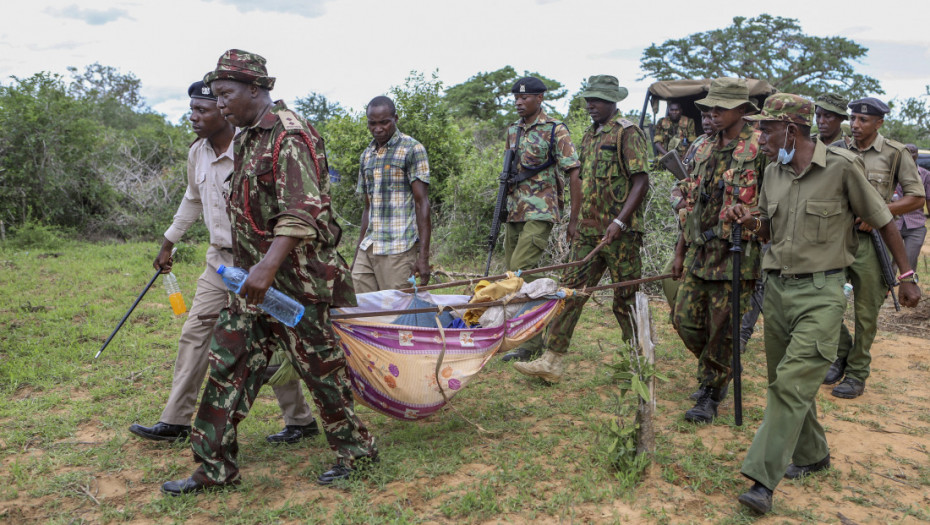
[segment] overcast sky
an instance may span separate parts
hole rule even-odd
[[[843,36],[871,49],[859,70],[880,80],[887,99],[920,96],[930,81],[930,44],[926,0],[888,1],[875,8],[875,3],[854,0],[842,3],[786,0],[752,3],[760,7],[742,7],[749,2],[688,2],[677,0],[474,0],[467,2],[400,0],[173,0],[145,1],[60,0],[6,1],[0,21],[0,82],[8,85],[11,74],[22,78],[43,70],[67,75],[67,66],[82,67],[97,62],[134,74],[142,80],[142,91],[147,103],[174,123],[184,116],[188,106],[187,86],[213,68],[224,49],[238,48],[264,55],[271,75],[278,78],[273,96],[291,102],[313,91],[357,110],[373,97],[403,83],[410,71],[437,72],[447,87],[463,81],[474,74],[512,65],[519,71],[537,71],[566,85],[572,93],[589,74],[614,74],[631,94],[621,105],[624,110],[640,108],[650,79],[640,80],[639,59],[648,45],[730,25],[734,16],[756,16],[763,13],[800,19],[803,32],[818,36]]]

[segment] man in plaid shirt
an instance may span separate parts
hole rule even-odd
[[[427,285],[430,276],[429,253],[431,230],[430,207],[428,196],[429,168],[426,150],[421,143],[396,129],[398,119],[393,101],[383,95],[370,100],[367,110],[367,125],[374,139],[361,155],[357,193],[365,196],[365,208],[362,216],[360,239],[352,269],[352,276],[357,293],[407,287],[407,280],[412,274],[420,276],[420,285]]]

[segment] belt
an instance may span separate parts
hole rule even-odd
[[[822,273],[820,272],[809,273],[793,274],[787,274],[779,273],[775,271],[770,271],[770,273],[774,274],[784,279],[808,279],[813,277],[817,273]],[[825,276],[836,274],[845,270],[841,268],[839,269],[835,269],[822,272]]]

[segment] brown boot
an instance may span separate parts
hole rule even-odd
[[[537,377],[551,383],[556,383],[560,381],[564,371],[564,367],[563,362],[564,354],[555,353],[547,350],[539,359],[529,362],[515,362],[513,365],[514,369],[525,375]]]

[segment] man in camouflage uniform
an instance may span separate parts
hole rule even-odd
[[[818,132],[818,139],[828,145],[838,146],[848,149],[851,138],[845,135],[842,129],[842,122],[848,119],[847,108],[847,101],[837,94],[833,93],[824,93],[815,98],[816,109],[815,113]]]
[[[640,251],[644,229],[644,213],[641,205],[649,187],[647,140],[642,130],[619,114],[616,104],[627,96],[627,89],[619,87],[618,78],[607,75],[596,75],[589,78],[586,90],[582,94],[593,123],[585,132],[580,150],[581,174],[570,179],[571,205],[568,238],[572,245],[571,260],[582,260],[603,240],[608,242],[587,264],[567,270],[561,281],[563,287],[574,288],[596,286],[605,272],[610,271],[612,283],[641,278]],[[550,382],[560,382],[564,369],[562,362],[588,295],[577,294],[566,300],[564,309],[549,327],[545,352],[540,359],[527,363],[515,363],[514,368],[526,375],[539,377]],[[631,313],[636,287],[615,288],[612,309],[620,326],[624,341],[632,341],[633,335]]]
[[[830,467],[830,453],[824,430],[818,421],[815,401],[822,378],[837,350],[837,329],[847,305],[843,294],[844,268],[853,262],[857,240],[852,228],[856,214],[878,228],[898,263],[908,270],[903,244],[885,204],[865,179],[862,162],[852,153],[839,148],[829,148],[810,135],[814,104],[798,95],[781,93],[769,96],[760,115],[746,118],[759,122],[761,151],[772,161],[766,169],[759,203],[760,217],[741,203],[727,209],[726,220],[738,220],[744,227],[773,242],[762,263],[766,273],[765,316],[765,344],[768,386],[764,418],[743,461],[741,473],[755,483],[737,499],[741,504],[761,514],[771,510],[773,491],[782,478],[796,479]],[[915,307],[921,295],[915,282],[901,284],[902,304]]]
[[[870,373],[870,349],[876,335],[878,314],[887,294],[887,288],[883,280],[878,255],[871,240],[871,227],[857,219],[859,226],[857,255],[847,273],[854,288],[855,338],[842,323],[837,358],[824,378],[824,384],[833,384],[843,379],[831,392],[834,397],[853,399],[863,394],[866,381]],[[867,179],[883,198],[893,216],[900,216],[923,205],[925,196],[915,163],[907,160],[909,154],[903,144],[886,138],[879,132],[884,117],[891,109],[877,98],[869,97],[849,103],[851,114],[850,125],[853,137],[848,148],[862,158]],[[901,199],[891,201],[897,184],[902,186]]]
[[[676,102],[669,102],[667,106],[667,116],[660,119],[656,125],[653,142],[660,156],[671,150],[677,150],[680,158],[684,158],[689,147],[697,137],[694,122],[691,118],[683,115],[680,103]]]
[[[210,236],[210,244],[206,256],[206,268],[198,280],[196,292],[188,318],[184,324],[179,342],[171,391],[159,421],[150,428],[134,423],[128,430],[142,438],[159,441],[175,441],[188,439],[198,396],[208,367],[208,357],[214,324],[219,312],[227,302],[228,290],[216,270],[221,265],[233,266],[230,223],[227,215],[224,184],[233,169],[233,139],[236,128],[225,120],[216,105],[216,99],[209,87],[198,80],[189,89],[192,128],[199,138],[190,148],[188,156],[188,186],[171,226],[165,233],[162,246],[153,264],[167,274],[172,268],[172,248],[202,213]],[[270,443],[296,443],[319,434],[318,426],[304,397],[299,382],[294,381],[273,388],[285,418],[285,427],[281,432],[265,437]]]
[[[274,349],[283,349],[315,398],[326,439],[339,458],[337,464],[317,479],[323,485],[352,476],[354,470],[378,457],[373,438],[356,415],[346,373],[346,359],[331,324],[329,307],[355,304],[349,269],[336,250],[340,233],[330,206],[328,171],[323,142],[316,130],[279,101],[273,103],[269,93],[276,79],[268,76],[263,57],[233,48],[221,56],[215,70],[204,77],[218,98],[217,105],[227,120],[242,130],[235,140],[235,163],[228,202],[235,264],[250,271],[238,295],[230,294],[228,305],[221,311],[211,342],[211,370],[191,436],[193,453],[203,464],[187,479],[166,482],[161,489],[168,494],[180,494],[239,483],[237,425],[246,417],[262,383],[262,376]],[[258,309],[270,285],[303,304],[307,310],[296,326],[290,328]]]
[[[672,270],[673,278],[681,280],[673,315],[673,324],[686,346],[698,360],[698,379],[700,383],[695,406],[686,412],[685,419],[691,422],[711,422],[716,415],[719,402],[725,397],[732,374],[731,288],[732,260],[730,249],[730,225],[723,220],[726,207],[740,202],[757,213],[757,185],[764,166],[764,157],[759,155],[758,132],[742,118],[747,112],[758,110],[749,99],[749,90],[745,79],[721,78],[712,81],[708,96],[696,102],[699,108],[710,113],[717,131],[695,154],[692,175],[694,181],[688,193],[684,227],[676,246]],[[760,246],[755,237],[744,231],[741,273],[741,296],[739,310],[743,315],[748,309],[748,300],[760,275]]]
[[[548,245],[549,236],[554,224],[560,220],[564,189],[563,173],[569,178],[577,176],[580,164],[566,124],[550,117],[541,109],[546,88],[542,81],[534,77],[524,77],[516,82],[512,88],[517,112],[522,118],[509,127],[506,147],[515,149],[519,170],[516,183],[511,185],[507,198],[507,218],[504,243],[504,264],[508,271],[531,269],[537,266]],[[537,356],[542,348],[542,334],[504,356],[504,360],[527,360]]]

